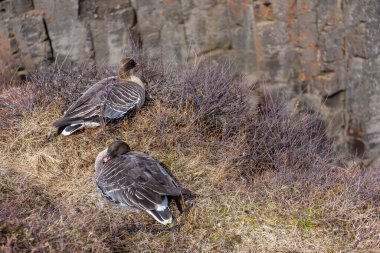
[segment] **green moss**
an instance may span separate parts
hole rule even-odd
[[[222,236],[222,235],[218,233],[215,233],[211,234],[210,238],[213,240],[215,240],[215,241],[221,238]]]
[[[315,208],[310,208],[306,209],[302,212],[300,216],[292,218],[293,222],[297,223],[297,226],[303,229],[310,229],[316,226],[317,224],[318,217],[320,217],[321,210],[319,210],[321,209],[317,207]]]

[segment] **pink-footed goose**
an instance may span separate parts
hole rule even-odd
[[[156,220],[162,224],[170,224],[172,221],[172,214],[169,208],[169,204],[170,200],[174,199],[178,209],[182,212],[180,196],[188,191],[178,185],[160,164],[160,163],[150,156],[144,153],[136,151],[131,151],[127,143],[120,141],[115,141],[97,155],[95,163],[96,177],[97,185],[101,194],[116,203],[131,210],[142,210],[148,212]]]
[[[140,109],[143,105],[145,101],[145,87],[142,81],[137,77],[130,73],[132,69],[139,65],[131,58],[126,58],[121,61],[121,65],[118,71],[118,76],[114,76],[106,78],[96,83],[92,86],[76,101],[69,107],[62,118],[54,122],[53,125],[58,128],[58,134],[61,133],[66,136],[86,127],[98,127],[102,122],[107,123],[115,119],[121,118],[126,114],[131,111]]]

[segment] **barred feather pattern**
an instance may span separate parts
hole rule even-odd
[[[92,86],[76,101],[69,107],[62,118],[53,123],[53,126],[64,129],[67,126],[77,125],[90,126],[97,126],[102,122],[108,123],[108,122],[122,117],[133,110],[139,110],[143,105],[145,101],[145,87],[139,83],[127,80],[120,80],[116,75],[102,80]],[[72,133],[68,132],[67,135]]]
[[[106,150],[99,153],[96,162],[96,181],[101,193],[110,200],[123,206],[132,209],[144,210],[154,217],[157,221],[163,224],[171,223],[172,216],[168,206],[168,198],[174,196],[180,196],[182,192],[182,188],[178,185],[160,164],[155,159],[144,153],[135,151],[116,157],[105,163],[101,162]]]

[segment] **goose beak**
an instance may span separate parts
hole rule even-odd
[[[110,159],[111,161],[111,155],[107,153],[106,156],[104,156],[102,160],[104,164],[105,163],[109,161]]]

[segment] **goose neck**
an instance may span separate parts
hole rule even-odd
[[[119,68],[118,72],[118,76],[120,80],[126,80],[131,79],[129,78],[133,75],[133,71],[132,69],[126,70],[126,69],[122,67],[120,68]]]

